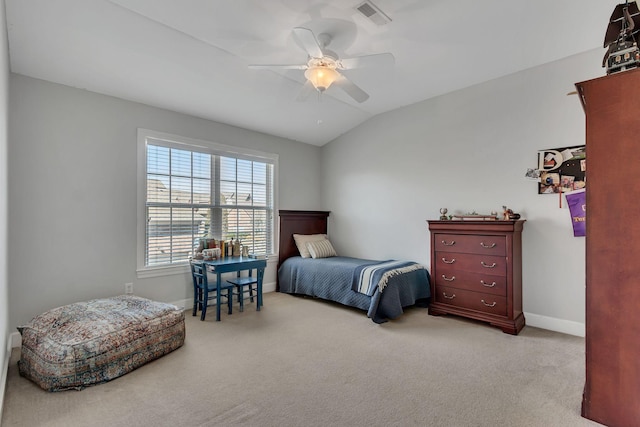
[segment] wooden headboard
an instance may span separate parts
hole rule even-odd
[[[299,256],[299,252],[296,246],[293,238],[293,234],[327,234],[327,221],[330,211],[312,211],[290,210],[279,210],[280,221],[279,246],[278,268],[283,261],[292,256]]]

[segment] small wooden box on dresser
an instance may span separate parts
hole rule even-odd
[[[428,314],[435,315],[452,314],[487,322],[502,329],[506,333],[517,335],[526,323],[522,310],[522,261],[521,238],[524,220],[507,221],[455,220],[446,221],[428,220],[431,237],[431,292],[432,296]]]

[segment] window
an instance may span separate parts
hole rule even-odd
[[[138,236],[139,242],[138,271],[158,269],[185,264],[194,253],[201,238],[212,237],[218,240],[239,240],[253,253],[271,254],[274,250],[274,179],[277,156],[269,154],[174,136],[140,129],[138,138],[139,172],[140,207],[143,224],[139,224]]]

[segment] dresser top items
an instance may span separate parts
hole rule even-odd
[[[514,231],[522,231],[524,225],[525,219],[511,220],[457,220],[427,220],[430,230],[443,230],[441,229],[455,230],[461,232],[473,232],[473,230],[493,231],[497,232]]]

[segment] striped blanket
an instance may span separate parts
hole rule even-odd
[[[352,289],[357,292],[372,296],[378,290],[382,292],[391,277],[412,271],[424,269],[423,266],[414,262],[390,260],[374,264],[369,264],[358,266],[354,271]]]

